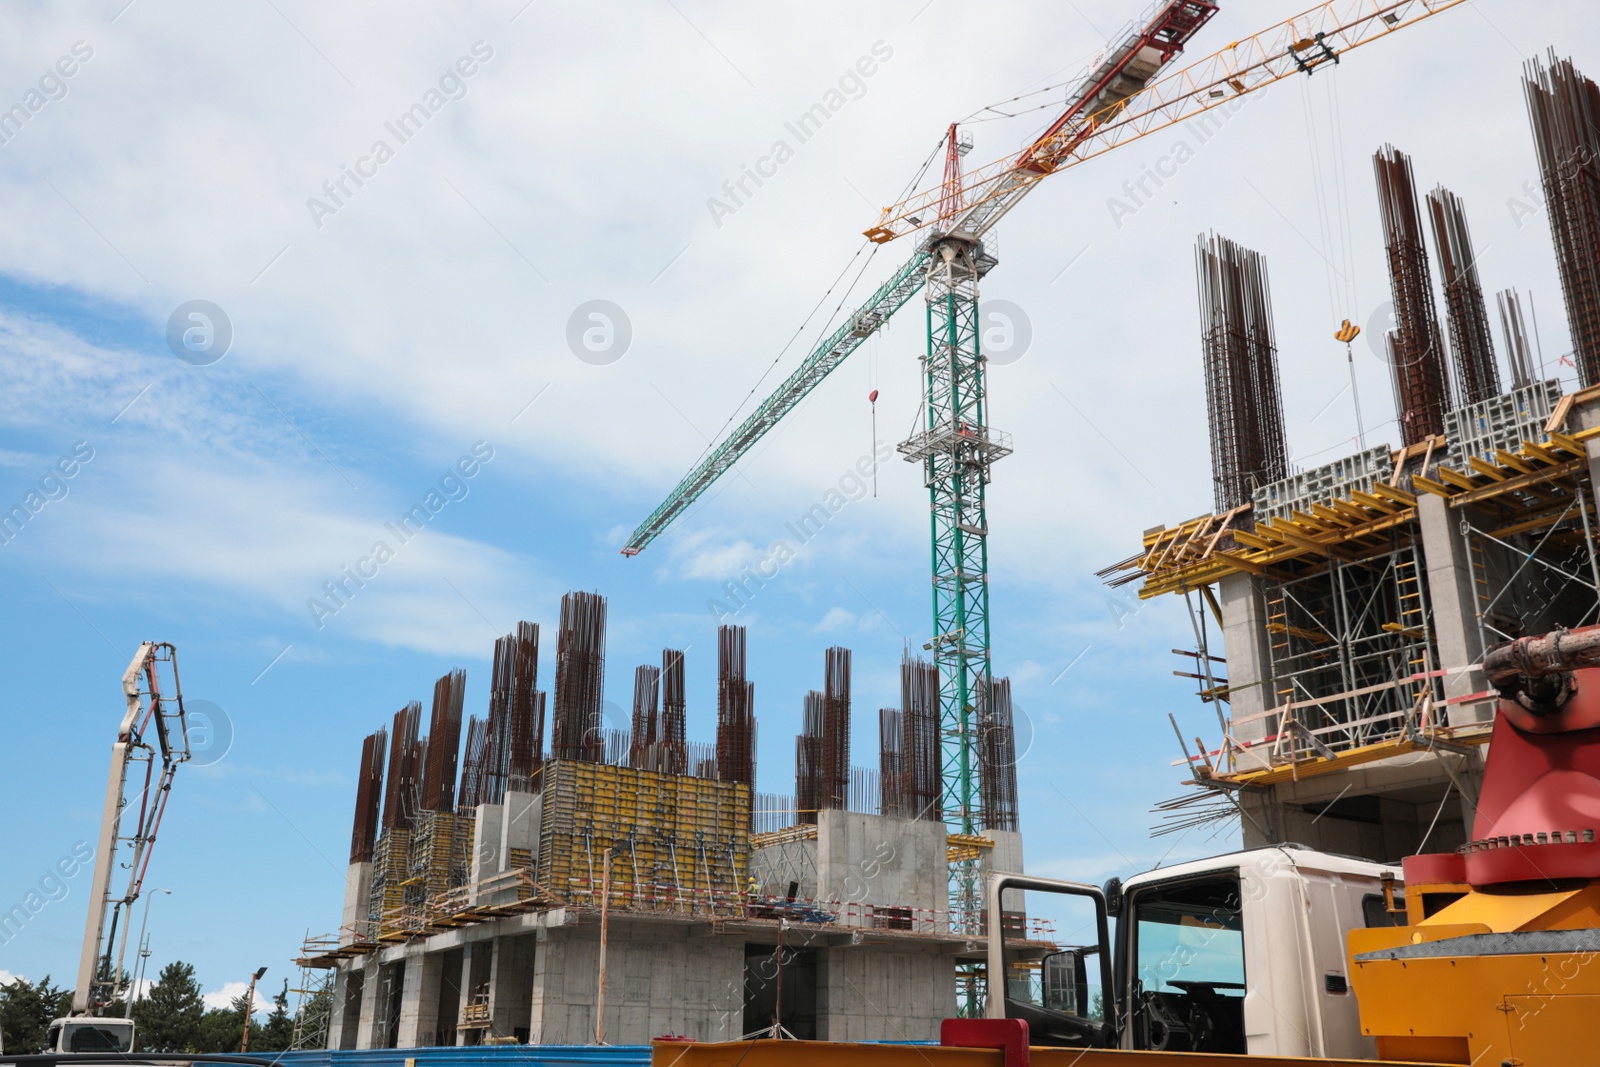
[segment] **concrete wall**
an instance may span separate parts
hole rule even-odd
[[[816,860],[820,898],[861,906],[908,906],[924,914],[916,917],[931,922],[933,912],[948,909],[948,867],[945,824],[923,820],[908,820],[841,811],[819,812]],[[865,907],[849,908],[838,920],[841,925],[871,925],[872,919]]]
[[[486,902],[479,888],[481,882],[499,872],[502,853],[501,842],[504,818],[504,806],[495,804],[480,804],[475,809],[473,846],[469,870],[470,900],[475,905]]]
[[[863,951],[847,946],[827,949],[819,953],[819,1039],[833,1041],[938,1041],[941,1020],[956,1016],[957,1008],[953,958],[940,955],[936,947],[921,951],[914,947],[905,952]]]
[[[744,951],[742,941],[691,935],[688,928],[613,922],[608,926],[606,1016],[606,1041],[613,1044],[642,1043],[669,1032],[702,1041],[737,1040],[742,1034],[744,983]],[[541,931],[532,983],[532,1042],[585,1044],[594,1042],[599,960],[599,927],[587,925]]]

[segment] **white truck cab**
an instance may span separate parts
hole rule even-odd
[[[1028,1019],[1035,1043],[1144,1050],[1310,1057],[1373,1058],[1376,1043],[1363,1035],[1347,971],[1346,934],[1351,929],[1399,924],[1401,870],[1397,867],[1283,844],[1158,869],[1103,888],[1000,873],[989,876],[989,914],[1037,908],[1038,894],[1063,894],[1093,905],[1095,918],[1078,924],[1084,936],[1098,930],[1095,943],[1074,946],[1016,937],[1016,920],[1002,922],[1006,935],[989,939],[989,974],[1006,973],[1003,997],[990,997],[987,1015]],[[1108,937],[1109,919],[1115,919],[1115,934]]]
[[[47,1053],[126,1052],[132,1051],[135,1025],[132,1019],[86,1016],[62,1017],[51,1022],[47,1032]]]

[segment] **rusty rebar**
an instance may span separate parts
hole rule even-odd
[[[820,794],[821,806],[831,809],[848,810],[851,776],[850,755],[851,679],[851,650],[836,646],[825,650],[824,722],[823,727],[823,775]]]
[[[1501,388],[1496,362],[1489,319],[1463,203],[1456,195],[1440,184],[1426,198],[1439,257],[1457,388],[1457,406],[1475,404],[1499,395]]]
[[[753,708],[753,684],[747,679],[746,627],[725,625],[718,628],[718,702],[716,745],[717,775],[722,780],[754,785],[756,724]]]
[[[1386,349],[1392,369],[1397,418],[1405,445],[1416,444],[1443,432],[1445,411],[1449,404],[1450,389],[1409,156],[1386,144],[1375,156],[1374,160],[1389,269],[1395,327],[1385,336]]]
[[[350,863],[370,861],[373,857],[383,785],[384,766],[386,757],[387,730],[381,727],[363,740],[358,777],[350,856]]]
[[[394,829],[410,830],[414,823],[419,801],[418,793],[421,746],[418,735],[421,712],[420,702],[411,702],[395,713],[392,723],[381,827],[385,830]]]
[[[1215,506],[1219,513],[1249,501],[1256,489],[1286,477],[1286,441],[1270,295],[1265,262],[1260,255],[1220,236],[1199,236],[1196,253]]]
[[[982,825],[991,830],[1014,831],[1018,829],[1015,734],[1009,679],[999,678],[980,688],[977,697],[977,731]]]
[[[599,763],[604,761],[603,704],[603,676],[606,622],[606,600],[598,594],[572,591],[562,598],[551,751],[553,758]]]
[[[936,665],[907,653],[903,658],[901,668],[901,708],[905,750],[903,766],[902,802],[905,817],[941,821],[942,775],[942,753],[940,727],[939,679]]]
[[[433,697],[425,765],[422,772],[421,793],[421,810],[427,812],[450,811],[454,809],[455,792],[462,712],[466,678],[465,671],[457,669],[436,680]]]
[[[1600,382],[1600,87],[1574,67],[1570,59],[1559,60],[1551,49],[1548,68],[1535,59],[1525,65],[1524,88],[1541,172],[1545,206],[1556,254],[1580,384],[1586,387]]]
[[[691,761],[686,742],[686,698],[684,652],[673,649],[664,649],[662,655],[661,680],[661,720],[660,735],[663,752],[662,772],[680,775],[689,774],[694,766]]]

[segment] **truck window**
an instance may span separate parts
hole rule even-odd
[[[1132,894],[1128,904],[1133,924],[1133,962],[1131,1008],[1135,1048],[1142,1049],[1245,1054],[1247,1050],[1244,1030],[1245,956],[1238,878],[1231,872],[1225,875],[1145,887]]]

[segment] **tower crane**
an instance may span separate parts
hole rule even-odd
[[[129,935],[126,926],[118,949],[117,928],[138,900],[177,767],[191,757],[187,721],[178,677],[175,647],[168,643],[142,642],[121,680],[126,709],[113,744],[77,983],[69,1017],[53,1021],[49,1030],[49,1052],[127,1052],[132,1046],[133,1023],[126,1019],[98,1017],[118,997],[133,995],[122,983],[124,955]],[[120,860],[129,872],[126,884],[120,890],[113,885],[121,846],[126,846]],[[124,818],[136,807],[137,817],[131,833],[125,833]],[[137,789],[130,796],[130,778]],[[142,785],[137,765],[143,764]]]
[[[788,378],[689,472],[661,505],[634,531],[621,552],[636,556],[870,336],[925,288],[927,343],[923,357],[925,411],[921,429],[898,448],[907,461],[921,464],[930,496],[932,561],[932,651],[939,670],[942,813],[952,833],[975,834],[979,828],[975,708],[991,678],[985,493],[994,463],[1012,452],[1010,437],[987,424],[984,358],[979,346],[978,283],[998,262],[984,238],[1043,179],[1286,79],[1339,63],[1346,53],[1464,2],[1448,0],[1329,0],[1178,70],[1165,72],[1197,32],[1217,13],[1220,0],[1158,0],[1070,84],[1065,110],[1020,151],[964,173],[957,123],[948,128],[943,181],[884,209],[864,237],[877,246],[915,235],[911,256],[833,332],[821,340]],[[961,860],[951,869],[955,923],[976,929],[980,905],[975,861]]]

